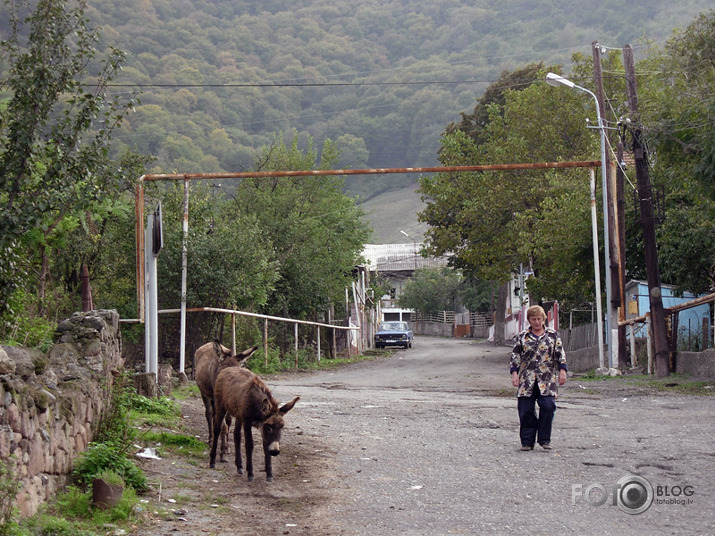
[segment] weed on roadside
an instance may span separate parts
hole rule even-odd
[[[687,395],[704,396],[712,396],[715,389],[715,382],[711,381],[695,380],[680,374],[671,374],[665,378],[657,378],[651,375],[639,374],[630,374],[614,376],[597,375],[594,369],[574,376],[574,379],[584,382],[595,382],[602,381],[620,384],[624,386],[632,386],[644,388],[658,392],[667,392]]]

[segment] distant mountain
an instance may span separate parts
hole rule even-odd
[[[712,0],[599,0],[538,0],[472,0],[261,0],[90,0],[85,14],[102,29],[102,47],[115,47],[128,53],[125,66],[111,91],[118,94],[140,89],[142,101],[115,137],[117,151],[127,146],[157,158],[150,173],[240,171],[252,167],[257,150],[271,143],[278,132],[290,137],[297,130],[303,146],[310,135],[318,148],[329,138],[342,150],[341,168],[435,166],[441,133],[449,123],[460,120],[460,112],[471,113],[479,96],[504,71],[542,60],[546,65],[567,64],[574,52],[590,55],[593,40],[610,47],[641,43],[642,36],[662,43],[676,27],[685,27],[698,13],[712,8]],[[348,177],[347,190],[366,199],[385,191],[414,185],[414,176]],[[8,35],[7,3],[0,4],[0,39]]]
[[[417,191],[418,185],[414,184],[403,188],[386,192],[372,198],[361,205],[374,231],[369,243],[379,244],[402,243],[409,243],[413,240],[418,243],[423,241],[427,225],[417,221],[417,214],[425,207]],[[403,234],[403,230],[408,236]]]

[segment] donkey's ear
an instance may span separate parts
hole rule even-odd
[[[262,401],[261,411],[265,417],[271,413],[271,403],[268,397],[264,397]]]
[[[253,346],[239,353],[236,357],[240,360],[240,359],[245,357],[246,358],[250,357],[258,348],[258,346]]]
[[[293,408],[296,403],[300,398],[299,396],[296,396],[293,400],[285,404],[279,409],[279,413],[282,415],[286,414],[289,411]]]
[[[218,340],[213,340],[213,346],[215,354],[218,358],[219,362],[221,362],[225,359],[231,356],[231,351],[223,347]]]

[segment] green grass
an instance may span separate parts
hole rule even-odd
[[[298,370],[330,370],[345,365],[352,364],[364,361],[370,361],[386,357],[392,355],[393,351],[377,350],[367,350],[363,355],[347,358],[336,358],[334,359],[322,358],[320,362],[314,361],[307,363],[305,363],[297,369]],[[289,368],[287,370],[297,370],[295,368]]]
[[[176,388],[172,390],[172,397],[178,400],[186,400],[191,398],[200,397],[200,391],[198,387],[195,383],[190,383],[186,385]]]
[[[640,374],[616,376],[606,376],[596,375],[595,369],[576,376],[574,378],[584,382],[598,381],[619,382],[625,385],[633,385],[652,389],[657,392],[675,392],[681,394],[701,396],[712,396],[714,393],[715,381],[709,381],[695,380],[680,374],[672,374],[665,378],[656,378],[655,376]]]
[[[144,427],[161,426],[167,428],[176,428],[181,418],[180,406],[177,402],[166,397],[152,399],[139,395],[135,395],[131,400],[131,404],[128,413],[129,419],[135,426]]]
[[[58,495],[55,502],[49,505],[45,505],[37,515],[22,520],[14,533],[18,536],[95,536],[107,534],[107,527],[129,527],[137,521],[140,514],[137,508],[138,500],[135,492],[129,487],[125,488],[123,496],[119,503],[113,508],[106,510],[97,509],[92,506],[92,490],[84,491],[77,487],[69,486],[66,490]]]
[[[150,430],[142,435],[141,439],[146,444],[160,444],[158,450],[160,454],[178,454],[184,456],[195,458],[204,458],[207,447],[206,443],[192,436],[168,432],[156,432]]]
[[[661,391],[676,392],[682,394],[702,396],[712,396],[715,385],[715,381],[701,381],[685,379],[676,375],[664,379],[650,380],[651,384]]]

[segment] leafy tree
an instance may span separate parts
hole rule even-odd
[[[421,180],[421,190],[427,206],[419,218],[429,224],[428,245],[433,254],[454,253],[452,264],[476,279],[504,282],[519,263],[531,267],[535,274],[529,281],[529,290],[536,299],[558,296],[562,300],[578,304],[592,294],[592,276],[588,180],[586,170],[522,171],[438,174]],[[487,120],[469,123],[469,128],[453,128],[443,136],[440,157],[445,165],[495,164],[584,160],[597,153],[599,138],[583,127],[583,121],[589,103],[576,92],[559,92],[539,82],[519,90],[509,89],[487,92],[500,102],[481,102],[479,107],[488,110]],[[514,78],[508,73],[503,73],[498,89]],[[543,117],[548,109],[548,121]]]
[[[463,276],[463,280],[458,290],[460,303],[465,306],[468,310],[478,312],[493,312],[495,309],[495,300],[499,285],[496,282],[479,280],[468,275]]]
[[[696,293],[711,292],[715,282],[715,244],[712,240],[715,218],[715,86],[715,10],[698,16],[684,31],[675,34],[661,50],[655,50],[637,65],[639,76],[639,109],[642,116],[631,119],[642,123],[647,146],[651,155],[657,155],[651,162],[651,180],[665,190],[665,221],[656,229],[663,282],[674,283],[680,291],[688,290]]]
[[[269,312],[301,318],[305,318],[326,311],[331,303],[342,303],[344,288],[350,284],[352,270],[368,237],[368,229],[362,218],[362,213],[353,200],[342,193],[343,181],[338,177],[319,176],[315,177],[277,177],[245,179],[237,188],[235,213],[254,217],[272,245],[280,276],[269,299]],[[263,150],[256,162],[255,171],[331,169],[339,156],[330,141],[325,143],[319,157],[309,137],[305,151],[298,147],[298,135],[294,132],[291,144],[287,145],[282,136],[277,136],[272,146]]]
[[[190,223],[189,227],[187,256],[190,267],[187,284],[187,302],[196,307],[236,307],[240,309],[256,309],[266,304],[278,276],[270,239],[260,227],[254,215],[236,213],[232,202],[219,191],[213,192],[210,186],[201,183],[192,185],[189,197]],[[164,238],[165,246],[161,252],[158,275],[162,308],[178,308],[181,303],[181,293],[183,185],[173,182],[163,193]]]
[[[669,179],[681,185],[692,177],[689,187],[699,185],[703,193],[715,201],[715,182],[711,179],[715,174],[715,40],[715,10],[700,15],[682,32],[677,32],[667,43],[663,49],[655,51],[637,65],[640,76],[638,92],[641,118],[631,118],[647,123],[647,142],[653,150],[658,150],[657,172],[669,174]]]
[[[191,184],[189,196],[189,228],[187,244],[187,303],[189,307],[208,307],[247,310],[258,310],[266,304],[273,291],[279,274],[270,239],[264,232],[254,215],[236,212],[234,203],[218,188],[200,182]],[[181,304],[183,184],[175,182],[153,189],[153,199],[162,201],[164,247],[158,257],[159,308],[179,309]],[[189,348],[196,348],[208,340],[221,336],[226,315],[215,313],[192,313],[191,321],[187,323],[187,344]],[[161,340],[165,348],[177,348],[178,318],[167,316],[161,320]]]
[[[27,281],[29,267],[22,248],[42,240],[61,227],[67,215],[80,213],[118,189],[118,175],[107,155],[112,132],[119,126],[135,100],[109,96],[108,85],[124,60],[124,53],[110,47],[107,57],[96,64],[95,59],[99,34],[91,28],[84,12],[85,2],[73,3],[62,0],[39,0],[30,14],[24,16],[8,3],[12,34],[0,46],[6,99],[0,111],[0,314],[10,312],[12,293]]]
[[[452,123],[446,128],[448,133],[460,130],[479,143],[485,140],[481,137],[490,119],[489,108],[493,105],[503,106],[505,102],[505,92],[509,90],[520,90],[532,84],[539,73],[545,69],[543,63],[533,63],[513,71],[505,70],[501,73],[500,79],[488,86],[483,95],[479,98],[472,114],[461,113],[462,119],[459,123]]]
[[[680,291],[690,291],[696,293],[707,293],[712,291],[715,280],[715,206],[712,201],[706,198],[699,199],[682,191],[679,197],[674,193],[668,196],[668,207],[666,219],[658,231],[659,261],[666,282],[674,283]]]
[[[115,308],[123,318],[134,318],[137,312],[136,293],[135,232],[135,210],[134,181],[146,171],[151,159],[127,149],[117,161],[117,180],[121,181],[121,192],[115,196],[109,196],[93,204],[91,208],[75,216],[65,218],[72,227],[72,231],[63,236],[57,236],[55,240],[62,240],[61,246],[52,246],[48,269],[56,286],[61,286],[62,290],[72,297],[70,310],[63,311],[53,306],[56,315],[69,315],[80,307],[79,303],[82,265],[87,265],[91,281],[93,302],[96,308]],[[55,296],[59,293],[55,288]]]
[[[445,310],[454,310],[462,281],[461,275],[456,271],[448,267],[440,268],[420,268],[416,270],[411,278],[406,281],[402,294],[398,299],[399,307],[410,308],[425,314],[431,314]]]

